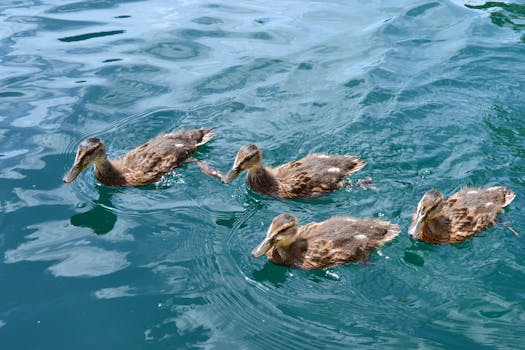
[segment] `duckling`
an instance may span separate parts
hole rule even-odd
[[[410,236],[428,243],[458,243],[478,234],[487,228],[495,224],[498,213],[503,211],[503,207],[509,205],[515,197],[514,193],[504,186],[485,188],[465,188],[446,199],[441,192],[434,189],[430,190],[424,194],[418,205],[417,209],[413,216],[411,227],[408,232]],[[509,228],[515,234],[513,230]]]
[[[294,198],[317,197],[346,186],[360,186],[367,182],[372,183],[370,178],[356,184],[343,180],[343,178],[363,168],[366,162],[352,155],[330,155],[317,153],[309,155],[299,160],[290,162],[274,168],[263,166],[262,161],[262,150],[253,144],[247,144],[239,149],[232,167],[222,179],[225,184],[230,183],[243,171],[248,170],[247,181],[250,188],[255,191],[264,194],[284,198]]]
[[[97,138],[88,138],[79,145],[73,165],[63,178],[64,183],[70,183],[86,168],[94,162],[94,172],[97,179],[106,186],[138,186],[156,182],[164,175],[173,169],[187,162],[197,162],[202,171],[206,172],[207,167],[196,159],[189,157],[190,153],[195,151],[197,147],[204,144],[214,137],[215,131],[211,129],[200,129],[196,130],[182,130],[172,133],[161,134],[132,150],[120,159],[112,160],[107,159],[106,150],[103,141]]]
[[[336,216],[322,222],[315,222],[299,227],[297,219],[290,214],[284,213],[274,218],[270,226],[265,239],[251,252],[254,259],[266,254],[273,263],[304,270],[319,269],[354,261],[368,259],[371,250],[393,239],[399,234],[400,230],[398,225],[376,219],[368,218],[361,219],[347,216]]]

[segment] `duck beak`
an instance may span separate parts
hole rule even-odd
[[[409,236],[413,238],[418,238],[420,232],[422,228],[422,224],[425,217],[426,216],[421,213],[418,213],[416,218],[415,222],[413,222],[408,232]]]
[[[222,181],[224,184],[228,184],[234,180],[241,172],[242,171],[238,165],[234,165],[224,176],[222,180]]]
[[[253,258],[258,258],[265,254],[273,245],[274,243],[273,237],[266,237],[259,245],[252,250],[251,254]]]
[[[79,164],[81,163],[76,162],[71,168],[65,175],[63,178],[63,182],[68,184],[75,180],[79,174],[83,171],[85,167],[83,167]]]

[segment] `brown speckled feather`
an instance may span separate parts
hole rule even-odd
[[[210,129],[200,129],[198,130],[180,130],[174,133],[162,134],[157,136],[146,143],[132,150],[122,158],[117,160],[109,160],[107,165],[102,167],[95,166],[95,174],[98,180],[107,185],[117,186],[128,185],[134,186],[146,184],[154,182],[173,169],[179,166],[187,160],[189,154],[195,151],[198,146],[210,140],[213,136],[214,132]]]
[[[512,191],[502,186],[483,189],[481,188],[466,188],[445,199],[444,205],[439,215],[435,218],[427,222],[418,238],[429,243],[455,243],[463,241],[481,232],[496,223],[497,214],[514,199],[515,195]]]
[[[363,168],[366,162],[356,157],[348,155],[339,155],[311,154],[299,160],[284,164],[275,168],[265,167],[261,169],[259,173],[254,174],[248,173],[248,184],[254,191],[286,198],[316,197],[338,189],[348,184],[343,178]]]
[[[266,253],[270,260],[277,264],[302,269],[317,269],[342,264],[348,262],[366,259],[369,255],[371,250],[395,238],[400,232],[400,226],[376,219],[361,219],[343,216],[338,216],[319,223],[310,223],[299,228],[294,242],[289,246],[285,248],[274,246]]]

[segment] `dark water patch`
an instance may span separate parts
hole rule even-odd
[[[404,256],[402,259],[405,263],[420,267],[424,266],[424,258],[420,256],[417,252],[405,251]]]
[[[464,82],[449,78],[443,78],[435,80],[431,84],[431,86],[442,88],[441,87],[451,88],[455,88],[460,89],[464,87]]]
[[[39,30],[50,31],[62,31],[73,30],[97,25],[101,25],[101,22],[89,21],[81,21],[65,20],[46,17],[32,16],[13,16],[8,18],[8,22],[9,21],[26,24],[38,24]]]
[[[207,25],[218,24],[225,23],[220,18],[205,16],[197,18],[196,18],[191,21],[198,24]]]
[[[88,40],[94,38],[108,36],[116,35],[121,34],[125,32],[124,30],[116,30],[112,31],[100,32],[95,33],[91,33],[74,36],[60,38],[57,40],[64,42],[72,42]]]
[[[132,45],[136,45],[138,46],[143,45],[146,41],[146,40],[139,38],[126,38],[124,39],[119,39],[111,41],[111,43],[109,44],[116,46]]]
[[[193,29],[184,29],[179,32],[180,36],[187,39],[197,39],[205,37],[212,38],[219,38],[230,37],[233,35],[237,35],[221,30],[208,30],[208,31]]]
[[[15,91],[8,91],[4,92],[0,92],[0,98],[13,98],[20,97],[24,96],[24,93]]]
[[[94,10],[98,10],[114,8],[122,4],[137,2],[139,2],[142,0],[92,0],[88,1],[83,1],[75,2],[64,5],[53,7],[45,12],[52,13],[68,13],[85,11]]]
[[[230,38],[234,39],[237,38],[244,38],[260,40],[272,40],[273,36],[271,34],[264,32],[256,32],[248,33],[236,32],[232,32],[221,30],[212,30],[206,31],[194,29],[184,29],[179,32],[180,36],[187,39],[212,38]]]
[[[251,33],[249,37],[253,39],[262,40],[271,40],[274,38],[269,33],[263,32],[254,32],[256,33]]]
[[[429,39],[409,39],[411,40],[399,41],[396,43],[400,46],[415,46],[419,47],[423,45],[429,44],[433,41]]]
[[[126,79],[132,76],[143,73],[149,74],[162,72],[163,68],[152,65],[142,64],[131,64],[129,65],[123,65],[108,67],[102,67],[95,72],[96,75],[99,76],[111,75],[116,77],[119,79]]]
[[[437,2],[431,2],[433,3],[429,3],[422,5],[421,5],[410,10],[406,13],[406,16],[413,17],[421,16],[431,9],[439,6],[441,5]]]
[[[365,80],[361,79],[353,79],[344,84],[344,86],[350,88],[354,88],[365,83]]]
[[[280,266],[274,264],[269,261],[263,264],[263,268],[256,270],[252,271],[252,277],[255,281],[262,282],[270,282],[273,286],[278,287],[282,286],[287,280],[289,276],[288,268]]]
[[[242,14],[257,13],[258,11],[249,7],[250,6],[234,6],[222,4],[214,3],[210,4],[205,4],[201,5],[202,7],[212,9],[231,14],[233,13],[236,14]]]
[[[394,97],[394,93],[391,91],[386,89],[376,88],[375,88],[367,94],[361,102],[363,105],[368,106],[389,101],[390,100]]]
[[[71,48],[66,50],[67,54],[78,55],[90,55],[100,53],[104,51],[104,49],[100,47],[74,47],[76,48]]]
[[[108,63],[122,61],[122,59],[116,58],[114,59],[108,59],[101,61],[104,63]]]
[[[305,62],[301,63],[300,63],[297,69],[302,70],[312,70],[313,68],[313,64]]]
[[[254,22],[258,24],[263,25],[268,23],[272,21],[272,18],[268,17],[264,18],[260,18],[254,19]]]
[[[70,221],[71,225],[79,227],[86,227],[92,229],[95,234],[100,235],[107,234],[114,228],[117,221],[117,215],[112,210],[113,206],[112,202],[113,190],[99,187],[99,198],[92,203],[93,206],[88,210],[71,216]]]
[[[264,100],[271,99],[269,100],[274,100],[278,98],[285,99],[289,97],[289,93],[285,90],[284,90],[279,86],[275,84],[274,85],[266,86],[262,86],[257,88],[256,91],[257,96]]]
[[[0,80],[2,86],[7,87],[11,85],[16,85],[32,79],[32,76],[23,74],[24,75],[20,75],[6,78]]]

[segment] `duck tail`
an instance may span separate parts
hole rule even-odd
[[[516,195],[513,191],[505,187],[503,187],[504,203],[503,205],[504,207],[510,204],[514,199]]]
[[[497,193],[496,196],[502,195],[503,197],[503,202],[502,207],[505,207],[511,203],[514,199],[516,195],[513,191],[504,186],[497,186],[493,187],[487,188],[487,191],[494,194]]]
[[[396,237],[398,236],[401,231],[399,225],[386,222],[387,228],[386,226],[387,231],[383,236],[383,237],[380,241],[381,245],[382,244],[386,243],[392,240]]]
[[[351,169],[351,173],[352,173],[356,172],[360,170],[366,165],[366,161],[363,160],[356,157],[354,157],[355,164],[353,168]]]
[[[202,138],[200,142],[196,144],[198,145],[196,146],[200,146],[206,143],[212,139],[215,135],[215,130],[210,128],[204,128],[199,130],[202,132]]]

